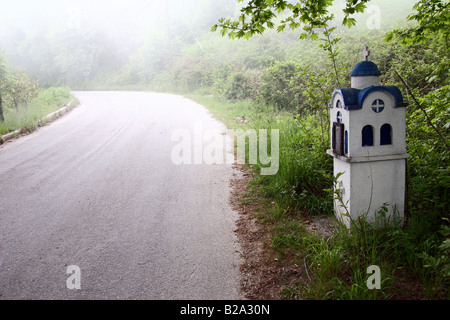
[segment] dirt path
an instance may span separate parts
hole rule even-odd
[[[252,170],[243,166],[235,166],[239,174],[234,175],[231,183],[232,191],[231,202],[233,209],[239,213],[236,231],[241,247],[241,286],[242,294],[246,299],[255,300],[268,300],[301,299],[295,292],[291,293],[290,288],[306,286],[310,285],[312,281],[309,277],[302,259],[292,253],[287,252],[281,257],[279,253],[272,249],[273,224],[263,222],[258,219],[259,210],[258,206],[263,203],[265,199],[257,199],[258,195],[250,189],[248,185],[253,176]],[[399,280],[394,283],[395,294],[390,298],[394,300],[420,300],[424,299],[422,286],[405,270],[400,268],[395,275]],[[326,217],[305,217],[303,223],[309,232],[327,238],[333,235],[332,220]],[[300,261],[296,265],[295,261]]]
[[[295,285],[303,281],[307,278],[303,267],[293,263],[291,259],[278,259],[279,254],[270,248],[271,236],[271,232],[269,226],[261,224],[256,217],[257,205],[252,201],[246,201],[246,198],[255,196],[249,192],[248,182],[253,178],[251,169],[241,166],[236,167],[241,173],[232,180],[232,195],[231,200],[233,208],[239,212],[239,217],[236,230],[242,249],[242,258],[243,262],[240,267],[242,279],[241,280],[241,289],[245,298],[253,300],[278,300],[283,299],[283,288]]]

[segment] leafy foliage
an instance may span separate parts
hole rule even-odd
[[[347,55],[343,57],[339,55],[338,44],[349,52],[353,43],[370,43],[376,54],[376,61],[382,70],[383,82],[399,86],[410,103],[407,114],[407,146],[410,157],[408,161],[408,224],[406,229],[396,228],[384,230],[381,234],[361,223],[353,233],[356,237],[325,248],[315,241],[311,243],[313,261],[319,257],[325,258],[322,252],[338,253],[340,248],[369,263],[382,263],[381,258],[388,263],[383,267],[394,275],[393,265],[409,268],[422,281],[427,297],[444,298],[448,295],[448,261],[449,167],[449,116],[450,110],[448,74],[449,57],[448,52],[448,1],[421,1],[414,6],[415,12],[407,18],[415,25],[388,33],[385,43],[379,33],[364,33],[341,36],[339,28],[328,27],[334,16],[320,9],[326,8],[326,1],[309,12],[316,12],[316,21],[305,19],[301,25],[292,15],[282,20],[278,31],[283,31],[288,26],[293,29],[303,27],[300,39],[320,40],[320,47],[326,54],[326,59],[320,54],[321,63],[307,68],[298,68],[292,78],[301,79],[297,88],[306,99],[301,101],[301,109],[314,116],[314,120],[307,118],[304,111],[298,121],[307,126],[315,123],[315,128],[325,128],[321,131],[302,133],[303,126],[289,131],[285,118],[278,116],[276,122],[287,134],[285,144],[292,137],[292,145],[287,144],[280,148],[280,167],[289,167],[280,171],[277,178],[267,177],[260,179],[269,195],[290,209],[301,210],[306,208],[311,215],[319,206],[310,202],[317,195],[307,182],[330,173],[330,168],[313,165],[312,170],[308,170],[308,160],[312,154],[322,154],[329,143],[326,105],[333,88],[347,84],[348,80],[340,75],[349,73],[347,66],[355,63]],[[377,298],[364,290],[359,261],[343,268],[340,256],[329,255],[337,259],[319,263],[333,269],[318,268],[315,272],[324,282],[318,281],[314,290],[335,298]],[[253,2],[242,9],[240,21],[222,20],[212,30],[222,27],[221,34],[234,38],[249,38],[272,27],[271,22],[280,14],[273,5],[284,5],[277,1]],[[291,77],[290,71],[280,69],[273,75],[274,67],[269,67],[260,79],[260,95],[268,105],[277,106],[277,100],[271,100],[271,95],[266,94],[267,88],[277,88],[272,83],[276,78]],[[285,242],[283,235],[276,235],[276,247],[288,246],[294,250],[299,247],[302,240]],[[315,138],[315,145],[322,141],[322,149],[306,149],[302,143],[306,136]],[[289,84],[285,81],[276,83],[285,90],[275,89],[276,96],[282,93],[289,95]],[[332,278],[334,267],[345,271],[337,278]],[[329,181],[317,179],[315,184],[325,188]],[[348,19],[345,25],[352,25],[354,21]],[[327,159],[315,159],[323,164]],[[319,245],[321,254],[314,251]],[[295,159],[303,159],[300,166]],[[306,183],[297,183],[298,178]],[[346,282],[342,278],[352,280]],[[306,64],[299,62],[299,66]]]
[[[446,0],[420,0],[414,6],[415,12],[408,16],[408,20],[412,22],[414,26],[402,29],[396,29],[390,32],[386,36],[386,40],[397,39],[406,45],[411,46],[422,44],[429,45],[432,37],[439,45],[434,48],[437,52],[434,54],[442,60],[437,63],[433,64],[434,70],[427,78],[430,82],[448,77],[449,71],[449,47],[448,45],[450,29],[450,3]]]
[[[302,84],[302,77],[300,77],[298,72],[299,64],[293,61],[280,61],[267,68],[263,74],[258,78],[258,86],[256,90],[256,100],[261,104],[275,107],[279,110],[284,110],[296,112],[301,112],[304,100],[302,89],[304,87]]]
[[[39,74],[49,83],[68,83],[80,86],[83,81],[79,70],[90,70],[98,85],[162,90],[180,93],[199,92],[201,102],[213,104],[231,118],[227,125],[280,130],[280,170],[276,176],[260,176],[254,181],[266,196],[274,200],[277,209],[272,215],[281,222],[271,243],[280,254],[289,248],[303,257],[316,277],[315,284],[308,287],[306,294],[314,298],[348,299],[353,298],[373,299],[389,297],[397,270],[408,270],[408,276],[418,278],[426,289],[428,297],[445,297],[448,293],[448,254],[449,174],[450,84],[448,80],[449,53],[448,49],[449,11],[448,0],[418,0],[406,26],[404,21],[386,36],[386,32],[407,1],[383,1],[389,5],[389,15],[384,14],[384,30],[372,30],[362,27],[347,29],[361,23],[361,14],[369,2],[365,0],[348,0],[339,2],[345,6],[338,13],[332,6],[336,1],[239,0],[238,14],[233,18],[222,18],[211,29],[216,32],[208,34],[203,28],[214,20],[193,19],[179,21],[170,25],[172,33],[168,34],[165,29],[150,30],[142,45],[130,56],[123,60],[112,43],[98,34],[50,33],[45,37],[29,37],[20,43],[23,60],[40,62],[33,68],[27,66],[32,75]],[[382,71],[382,83],[399,86],[409,103],[407,112],[408,184],[408,224],[405,229],[399,228],[376,230],[359,220],[352,238],[342,231],[328,241],[306,237],[302,226],[298,226],[299,216],[332,214],[333,196],[325,190],[333,188],[331,157],[324,152],[330,145],[328,104],[334,88],[349,86],[349,69],[361,60],[361,51],[364,45],[370,45],[373,59]],[[385,271],[383,286],[388,289],[379,294],[364,288],[364,265],[379,263]],[[232,17],[234,6],[224,7],[228,0],[201,2],[205,11],[220,12]],[[0,82],[6,78],[2,72],[0,59]],[[262,164],[253,166],[257,171]]]
[[[240,9],[241,14],[237,20],[221,18],[218,23],[212,27],[212,32],[219,29],[222,36],[228,35],[231,39],[238,38],[243,38],[248,39],[255,35],[264,33],[268,29],[276,28],[274,20],[279,16],[283,16],[277,27],[278,32],[284,31],[287,27],[293,30],[303,28],[300,38],[310,37],[317,40],[318,36],[316,29],[327,27],[329,21],[333,19],[333,15],[328,13],[333,3],[333,0],[322,0],[318,1],[308,0],[302,0],[293,3],[285,0],[252,0]],[[344,11],[343,25],[350,27],[355,25],[355,19],[351,17],[353,14],[364,11],[366,4],[369,0],[347,0]],[[238,0],[240,3],[244,0]],[[286,18],[284,16],[288,12]]]
[[[18,129],[22,129],[30,132],[36,129],[36,123],[45,116],[68,104],[72,100],[75,105],[76,101],[70,92],[70,89],[66,87],[61,87],[55,88],[51,87],[46,89],[40,90],[37,96],[30,101],[27,108],[20,108],[18,112],[14,109],[8,108],[5,111],[5,120],[0,123],[0,134],[4,134]]]
[[[4,117],[3,100],[2,96],[4,93],[6,83],[7,71],[6,64],[6,60],[2,54],[0,52],[0,122],[4,121]]]
[[[405,44],[428,42],[430,35],[441,36],[447,41],[450,33],[450,3],[445,0],[419,0],[414,6],[415,12],[408,16],[409,21],[415,22],[415,26],[403,29],[397,29],[387,34],[388,41],[395,36],[399,37]]]
[[[5,112],[4,107],[8,107],[18,109],[20,104],[24,104],[25,106],[34,98],[38,95],[39,86],[37,82],[30,80],[24,70],[16,68],[8,68],[6,60],[1,54],[0,56],[0,122],[5,121]]]
[[[25,105],[38,95],[38,91],[39,87],[38,83],[29,79],[25,71],[18,69],[9,70],[4,89],[6,94],[4,99],[6,107],[12,107],[18,110],[20,104],[25,104]]]

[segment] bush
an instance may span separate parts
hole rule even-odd
[[[302,106],[304,102],[304,98],[302,92],[302,81],[297,70],[299,65],[292,61],[284,61],[282,62],[277,62],[272,66],[266,69],[264,74],[259,79],[257,93],[257,101],[262,104],[275,107],[279,110],[298,111]]]
[[[226,81],[225,85],[224,94],[225,98],[232,100],[243,100],[250,99],[254,97],[255,89],[255,85],[258,77],[259,76],[251,71],[239,71],[229,75]]]
[[[7,109],[4,115],[5,121],[0,123],[0,134],[5,134],[20,128],[29,131],[33,131],[35,128],[35,123],[47,115],[67,105],[70,101],[75,99],[71,94],[69,88],[64,87],[60,88],[50,88],[40,91],[37,97],[30,101],[27,108],[19,108],[19,110],[11,109]]]

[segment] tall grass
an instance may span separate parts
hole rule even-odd
[[[370,224],[362,217],[355,222],[349,230],[333,218],[333,194],[324,190],[332,188],[332,158],[326,155],[319,142],[321,137],[320,119],[313,114],[300,117],[261,107],[249,101],[231,102],[211,96],[191,95],[190,97],[209,108],[211,112],[224,121],[230,129],[280,129],[279,162],[279,172],[272,176],[256,175],[251,183],[254,190],[267,198],[272,205],[261,203],[263,213],[259,213],[261,221],[272,224],[273,235],[270,246],[282,256],[289,252],[293,252],[298,264],[305,265],[311,278],[306,285],[284,288],[285,298],[322,299],[393,299],[412,296],[408,288],[402,284],[406,281],[415,287],[422,287],[423,291],[415,294],[431,299],[435,298],[442,299],[448,298],[448,287],[450,278],[449,249],[450,228],[443,223],[440,232],[436,232],[436,220],[441,220],[442,213],[438,210],[424,214],[417,212],[411,213],[408,228],[403,228],[399,225]],[[326,215],[334,222],[334,234],[327,239],[308,233],[303,225],[303,216]],[[369,290],[366,283],[368,277],[367,268],[372,265],[378,265],[381,270],[381,290]],[[258,163],[252,166],[257,173],[262,166]],[[380,208],[380,218],[384,208]]]
[[[324,190],[331,187],[332,181],[328,178],[332,172],[332,159],[320,150],[320,145],[316,142],[320,140],[321,133],[319,120],[312,115],[296,116],[288,113],[281,115],[271,114],[264,116],[260,116],[258,120],[251,123],[254,128],[278,129],[280,133],[279,155],[280,163],[279,170],[276,175],[258,177],[267,196],[274,197],[280,205],[295,211],[302,211],[311,215],[319,215],[330,214],[332,209],[332,197]],[[259,165],[254,167],[258,169]]]
[[[39,95],[26,105],[21,105],[18,111],[7,107],[4,113],[5,121],[0,122],[0,134],[5,134],[20,129],[27,131],[31,131],[35,130],[36,125],[35,123],[47,115],[67,105],[70,101],[75,99],[71,94],[69,88],[63,87],[56,88],[50,88],[40,91]]]
[[[330,214],[332,210],[332,196],[324,190],[331,188],[332,158],[321,150],[321,146],[316,142],[320,140],[321,131],[319,119],[313,115],[297,116],[287,112],[282,114],[277,110],[259,106],[249,100],[236,102],[219,99],[214,96],[190,95],[190,98],[208,107],[214,115],[222,120],[231,129],[253,129],[258,130],[265,129],[269,132],[273,129],[278,129],[280,134],[279,145],[279,172],[275,175],[257,176],[257,182],[262,187],[261,191],[268,197],[274,197],[285,210],[304,211],[311,215],[322,215]],[[259,173],[262,166],[259,162],[251,167]],[[270,133],[269,135],[268,148],[270,150]]]

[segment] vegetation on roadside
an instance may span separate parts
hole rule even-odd
[[[27,102],[27,104],[19,104],[18,109],[7,107],[4,112],[4,121],[0,122],[0,135],[1,135],[20,129],[25,132],[32,132],[39,126],[38,122],[47,115],[63,107],[67,106],[70,101],[74,105],[77,103],[76,98],[70,93],[70,89],[62,87],[54,88],[50,88],[39,90],[37,96]]]
[[[31,80],[24,69],[9,65],[4,55],[0,51],[0,135],[5,134],[20,129],[23,131],[31,132],[36,129],[37,122],[47,115],[65,106],[71,101],[76,102],[68,87],[52,87],[45,89],[40,88],[38,81]]]
[[[280,170],[276,176],[257,176],[253,182],[256,191],[276,201],[276,208],[269,206],[264,221],[270,221],[274,231],[271,247],[283,256],[290,257],[286,252],[294,253],[295,263],[307,265],[313,281],[284,289],[284,298],[341,299],[448,299],[450,279],[450,257],[449,246],[450,236],[448,196],[449,186],[449,134],[448,29],[449,8],[440,1],[419,1],[409,19],[414,24],[410,28],[364,33],[354,33],[337,29],[325,30],[324,44],[317,47],[309,47],[301,55],[316,57],[318,64],[308,64],[302,59],[281,59],[270,64],[261,71],[243,67],[234,67],[228,76],[211,83],[215,96],[196,100],[208,106],[220,116],[228,111],[240,126],[256,129],[280,129]],[[408,222],[406,227],[374,227],[361,219],[349,231],[336,223],[334,234],[329,239],[309,234],[304,225],[305,217],[332,214],[332,194],[324,190],[332,190],[333,183],[331,159],[324,153],[330,142],[326,105],[334,88],[348,86],[349,78],[339,76],[349,74],[355,62],[347,53],[355,43],[370,44],[375,60],[383,73],[382,82],[399,86],[409,102],[407,121],[407,141],[410,158],[408,165]],[[367,289],[367,266],[378,265],[382,272],[381,290]],[[231,36],[240,37],[238,28]],[[254,165],[255,172],[259,172],[259,165]],[[234,23],[228,20],[228,27]],[[219,102],[223,108],[216,108]]]
[[[269,246],[283,259],[293,258],[295,263],[308,269],[308,280],[283,289],[285,299],[398,299],[405,298],[448,299],[450,278],[449,163],[450,98],[448,33],[450,17],[448,0],[299,1],[306,6],[297,6],[291,1],[275,0],[238,2],[231,0],[186,0],[183,7],[195,7],[197,11],[209,12],[208,16],[185,17],[174,23],[162,24],[161,28],[149,30],[140,47],[130,52],[95,30],[87,32],[77,29],[49,31],[44,38],[36,34],[23,37],[12,60],[26,62],[28,72],[45,84],[64,85],[86,89],[124,89],[166,91],[186,95],[209,108],[232,129],[280,129],[280,171],[274,176],[257,176],[251,183],[254,193],[270,199],[260,214],[261,222],[269,225],[274,232]],[[310,234],[305,227],[308,218],[333,215],[333,183],[332,158],[326,154],[330,141],[328,103],[335,88],[350,86],[349,74],[354,65],[362,59],[362,49],[366,44],[371,48],[371,60],[375,61],[382,73],[382,83],[399,86],[409,104],[407,111],[408,186],[408,223],[406,227],[375,228],[361,219],[349,231],[336,224],[332,237],[325,238]],[[68,98],[68,89],[49,89],[27,96],[28,108],[22,99],[19,110],[41,109],[46,102]],[[381,290],[368,290],[366,268],[371,265],[378,265],[382,272]],[[17,114],[13,105],[5,108],[5,122],[0,123],[0,131],[14,129],[20,121],[6,125]],[[6,71],[0,59],[0,79],[5,79]],[[208,31],[215,24],[213,28],[232,39]],[[27,120],[29,124],[39,116],[31,115]],[[257,173],[263,165],[257,163],[253,168]],[[45,57],[33,64],[35,57]],[[342,5],[337,10],[332,4]]]

